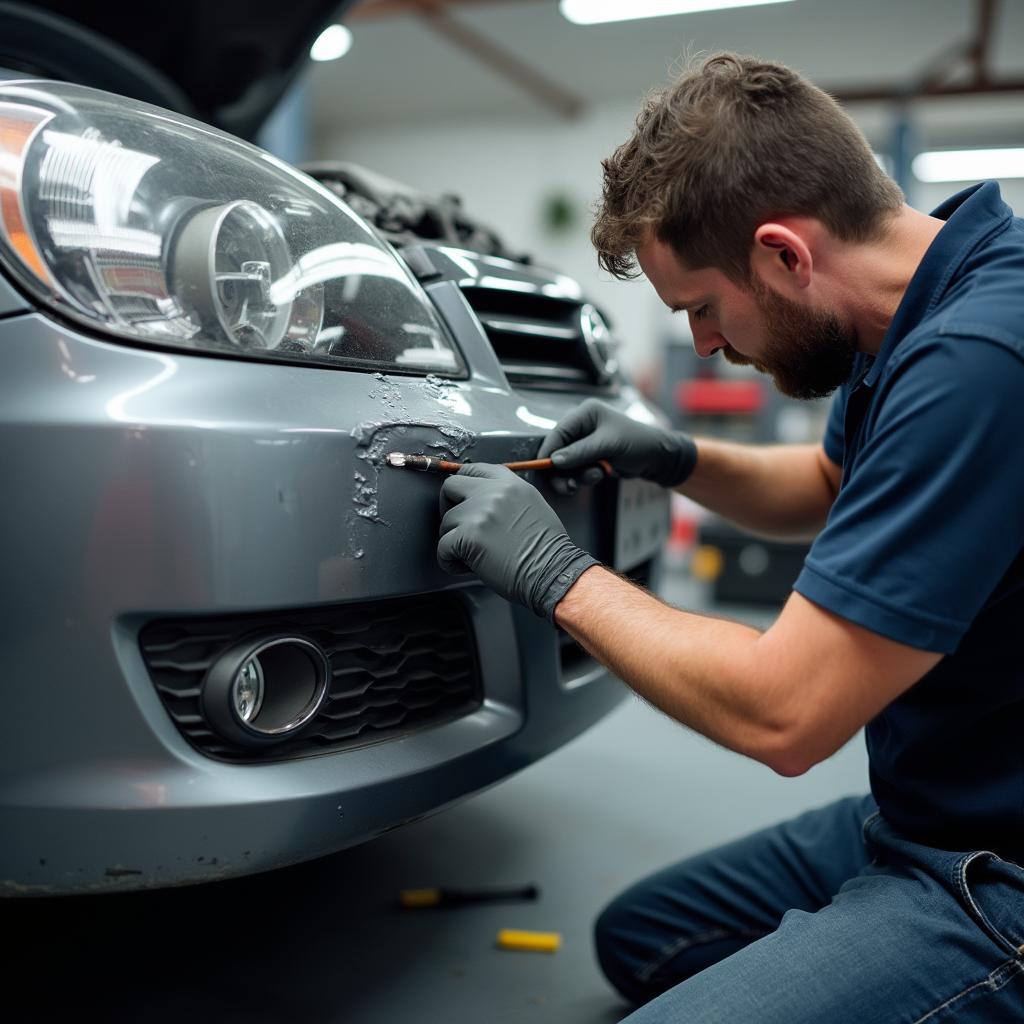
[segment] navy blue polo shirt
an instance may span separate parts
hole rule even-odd
[[[945,221],[910,282],[876,357],[859,354],[852,376],[833,399],[824,444],[829,458],[842,467],[842,482],[825,527],[814,542],[794,588],[806,598],[848,620],[901,643],[945,655],[931,671],[866,726],[872,790],[884,816],[900,830],[946,848],[1024,850],[1024,380],[1024,224],[1002,200],[997,183],[987,182],[958,193],[932,213]]]

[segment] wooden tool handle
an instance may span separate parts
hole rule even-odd
[[[523,472],[533,470],[548,470],[556,468],[550,458],[518,461],[503,463],[504,467],[516,472]],[[450,473],[457,473],[465,464],[447,460],[433,459],[433,467],[437,472]],[[607,460],[599,460],[598,463],[608,476],[613,475],[613,468]]]
[[[513,471],[518,472],[532,470],[544,470],[553,468],[553,461],[549,458],[539,459],[521,461],[509,462],[502,464],[507,468]]]
[[[539,459],[515,462],[503,463],[505,467],[516,472],[532,470],[547,470],[556,468],[550,458]],[[606,460],[598,460],[598,463],[608,476],[613,475],[613,469],[610,463]]]

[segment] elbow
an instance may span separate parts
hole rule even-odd
[[[782,777],[794,778],[805,774],[817,764],[829,757],[841,744],[831,745],[835,737],[833,705],[819,696],[823,687],[804,671],[796,672],[789,667],[789,661],[779,656],[777,644],[773,642],[773,630],[758,637],[755,656],[744,679],[750,682],[750,699],[745,706],[746,716],[745,752]],[[795,677],[804,680],[798,687],[792,683]]]
[[[764,743],[755,757],[777,774],[787,778],[799,777],[807,772],[824,758],[805,737],[786,731],[779,731],[773,733]]]
[[[806,773],[817,763],[796,753],[789,755],[776,757],[766,764],[777,774],[786,778],[796,778]]]
[[[768,671],[758,677],[755,691],[759,698],[754,717],[748,722],[753,727],[748,736],[752,749],[745,751],[781,777],[794,778],[805,774],[817,764],[829,757],[838,747],[830,747],[833,731],[830,726],[829,710],[813,697],[817,689],[811,681],[798,688],[787,684],[793,674]],[[771,635],[770,631],[761,636],[762,645],[759,649],[761,669],[773,669],[777,663],[774,652],[764,646]]]

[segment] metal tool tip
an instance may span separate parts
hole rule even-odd
[[[406,455],[402,453],[393,452],[386,455],[386,460],[389,465],[395,467],[404,467],[406,464]]]

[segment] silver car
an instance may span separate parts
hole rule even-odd
[[[586,395],[595,395],[641,419],[657,415],[620,375],[608,326],[572,280],[519,259],[460,211],[346,165],[311,167],[319,180],[230,135],[173,111],[77,84],[25,79],[0,82],[0,450],[3,454],[0,800],[0,886],[7,894],[46,894],[169,886],[262,871],[337,851],[442,808],[509,775],[570,740],[617,705],[624,688],[565,635],[468,578],[449,577],[436,566],[439,478],[385,467],[389,450],[492,462],[532,457],[547,430]],[[575,540],[615,568],[646,582],[655,572],[668,521],[666,495],[640,482],[608,480],[570,496],[548,495]]]

